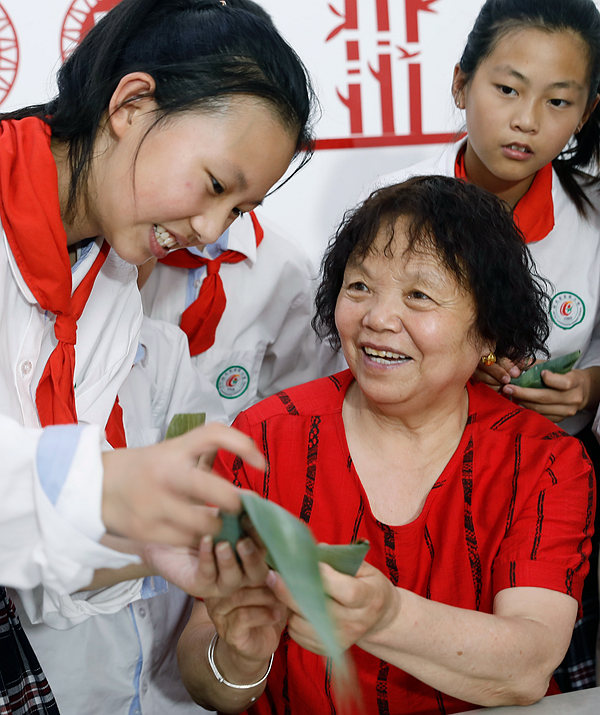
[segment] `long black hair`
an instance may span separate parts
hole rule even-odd
[[[310,158],[313,142],[311,122],[315,96],[306,68],[293,50],[280,35],[266,13],[257,12],[254,3],[235,0],[231,5],[215,0],[122,0],[93,27],[60,68],[57,76],[58,92],[56,97],[46,104],[32,106],[1,115],[0,119],[38,116],[50,126],[52,137],[68,142],[71,177],[66,213],[74,211],[81,191],[89,173],[96,135],[113,93],[122,77],[131,72],[142,71],[152,76],[157,84],[153,96],[158,108],[155,124],[170,115],[195,109],[222,111],[231,95],[250,95],[258,97],[271,106],[284,125],[297,134],[296,156],[301,155],[300,166]]]
[[[387,239],[383,254],[393,258],[395,232],[399,219],[406,219],[407,252],[427,251],[437,258],[462,288],[473,296],[476,309],[474,328],[479,336],[493,343],[497,357],[507,357],[516,362],[537,355],[549,356],[545,346],[549,333],[547,310],[548,302],[547,285],[537,272],[523,237],[513,221],[512,214],[502,200],[486,190],[458,179],[431,175],[414,177],[403,183],[376,190],[360,205],[347,213],[328,247],[322,262],[320,283],[316,297],[316,311],[311,324],[321,339],[327,339],[333,348],[340,348],[340,340],[335,321],[335,310],[348,261],[364,258],[373,248],[376,240],[384,231]]]
[[[600,90],[600,13],[593,0],[487,0],[481,9],[467,40],[459,65],[468,82],[473,76],[479,65],[494,49],[498,41],[510,31],[528,28],[533,28],[551,32],[570,31],[577,34],[587,46],[589,86],[588,107],[592,104]],[[574,140],[552,163],[564,189],[581,214],[586,214],[586,206],[594,206],[582,189],[578,177],[585,184],[598,183],[600,177],[590,177],[584,170],[600,161],[600,109],[598,105],[580,131],[575,135]]]

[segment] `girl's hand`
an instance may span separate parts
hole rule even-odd
[[[511,378],[518,377],[521,373],[521,368],[517,365],[507,358],[502,358],[492,365],[486,366],[480,363],[473,376],[474,379],[484,383],[496,390],[509,383]]]
[[[326,592],[331,599],[330,610],[336,624],[337,636],[340,644],[345,649],[355,644],[359,645],[362,639],[383,629],[396,617],[400,607],[398,592],[390,581],[377,569],[364,561],[354,577],[339,573],[326,564],[320,564],[321,574]],[[288,634],[301,646],[315,653],[323,654],[323,648],[319,636],[303,617],[280,576],[270,571],[267,581],[273,592],[291,611],[288,623]]]
[[[217,423],[212,423],[193,430],[184,435],[148,447],[113,450],[103,453],[104,475],[102,501],[102,519],[109,534],[125,537],[135,541],[158,543],[195,548],[203,535],[219,533],[222,524],[214,509],[205,505],[209,504],[236,514],[241,508],[239,491],[231,484],[211,471],[212,463],[218,449],[223,449],[239,456],[253,466],[263,469],[264,459],[250,438],[236,430]]]
[[[243,587],[264,584],[269,569],[264,559],[266,553],[249,538],[245,538],[239,541],[236,546],[239,562],[228,542],[221,542],[214,546],[211,536],[204,536],[197,549],[182,547],[173,547],[151,544],[145,546],[143,553],[147,565],[166,579],[191,595],[200,598],[215,598],[226,597]]]
[[[554,422],[559,422],[567,417],[574,415],[588,405],[592,388],[590,371],[576,369],[564,374],[554,373],[548,370],[543,370],[541,375],[546,388],[525,388],[514,385],[505,385],[500,392],[525,407],[531,409],[545,416]]]
[[[218,663],[223,666],[225,672],[233,682],[251,682],[256,679],[256,673],[265,672],[269,658],[277,648],[288,614],[288,610],[268,587],[255,585],[240,588],[227,597],[205,599],[206,609],[219,635],[215,655]]]

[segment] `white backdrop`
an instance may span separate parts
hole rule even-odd
[[[317,126],[318,150],[310,163],[288,184],[266,200],[264,212],[292,238],[304,246],[315,263],[344,212],[379,175],[414,162],[429,153],[439,151],[441,143],[447,142],[461,128],[463,119],[451,101],[450,88],[453,67],[460,56],[466,37],[483,0],[258,0],[307,65],[315,84],[323,112]],[[62,57],[102,14],[117,4],[118,0],[0,0],[0,112],[45,100],[55,93],[54,75]]]

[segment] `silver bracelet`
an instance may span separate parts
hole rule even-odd
[[[262,678],[256,682],[249,684],[238,684],[232,683],[225,679],[219,671],[214,660],[214,653],[218,639],[218,633],[215,632],[210,642],[207,653],[208,661],[213,674],[218,682],[231,688],[241,690],[253,689],[263,683],[267,678],[271,670],[274,658],[274,653],[271,655],[269,664],[266,672]]]

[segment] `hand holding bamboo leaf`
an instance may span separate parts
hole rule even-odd
[[[139,541],[188,546],[197,544],[202,535],[218,533],[221,525],[216,513],[208,504],[219,506],[225,511],[235,511],[240,509],[239,491],[213,472],[211,466],[217,450],[221,448],[242,456],[247,462],[261,468],[263,457],[249,438],[237,430],[215,423],[193,429],[177,438],[139,449],[105,451],[102,457],[104,469],[102,519],[108,533]]]
[[[343,649],[336,640],[333,623],[328,612],[328,605],[319,570],[319,562],[324,561],[339,569],[351,574],[357,570],[368,550],[368,544],[364,543],[348,545],[317,545],[306,525],[278,505],[263,499],[253,492],[243,491],[241,497],[245,512],[265,548],[267,563],[280,573],[301,611],[319,633],[327,655],[332,657],[343,672]],[[240,515],[222,513],[223,527],[216,540],[227,543],[232,550],[240,538],[246,533]],[[169,428],[169,435],[174,436],[194,425],[193,416],[175,415]],[[224,544],[218,544],[216,548],[229,554]],[[231,573],[232,583],[236,582],[239,573]],[[230,571],[227,563],[226,579]],[[210,570],[210,565],[205,563],[205,568]]]
[[[334,623],[329,612],[329,604],[321,578],[319,567],[320,562],[326,562],[348,574],[355,574],[370,547],[364,542],[347,545],[317,545],[307,526],[280,506],[264,499],[252,492],[244,490],[241,495],[244,510],[265,547],[267,563],[279,572],[300,612],[311,624],[319,635],[324,654],[332,658],[342,675],[347,672],[343,655],[344,649],[337,640]],[[243,529],[235,524],[235,518],[225,519],[223,532],[216,538],[238,538]]]
[[[548,360],[536,363],[526,370],[518,377],[511,380],[511,384],[522,387],[535,388],[544,388],[544,382],[541,375],[542,371],[547,370],[559,374],[564,374],[572,370],[582,351],[578,350],[565,355]]]
[[[341,647],[346,649],[356,644],[361,646],[361,641],[367,637],[386,628],[397,615],[399,607],[399,594],[390,581],[375,567],[367,563],[363,562],[355,575],[342,574],[326,564],[321,564],[320,570],[324,588],[329,600],[329,610],[336,627],[336,637]],[[319,634],[305,617],[280,576],[270,571],[267,582],[279,599],[289,608],[291,613],[288,622],[288,633],[301,646],[315,653],[327,655]]]
[[[226,672],[235,673],[239,682],[256,680],[256,675],[264,673],[271,655],[277,648],[288,617],[288,609],[269,588],[264,586],[243,587],[229,597],[214,599],[205,599],[205,606],[219,636],[219,662]]]
[[[573,363],[579,353],[575,352],[565,356],[545,362],[538,363],[523,373],[522,378],[502,388],[502,393],[522,406],[535,411],[553,421],[559,423],[563,420],[576,414],[582,410],[595,408],[600,398],[600,368],[595,366],[584,368],[573,368]]]
[[[266,553],[249,538],[244,538],[236,544],[236,553],[226,541],[215,546],[211,536],[205,536],[197,548],[177,548],[154,544],[146,545],[144,559],[147,564],[169,581],[191,595],[202,598],[226,597],[243,587],[264,584],[268,571],[268,567],[264,559]]]

